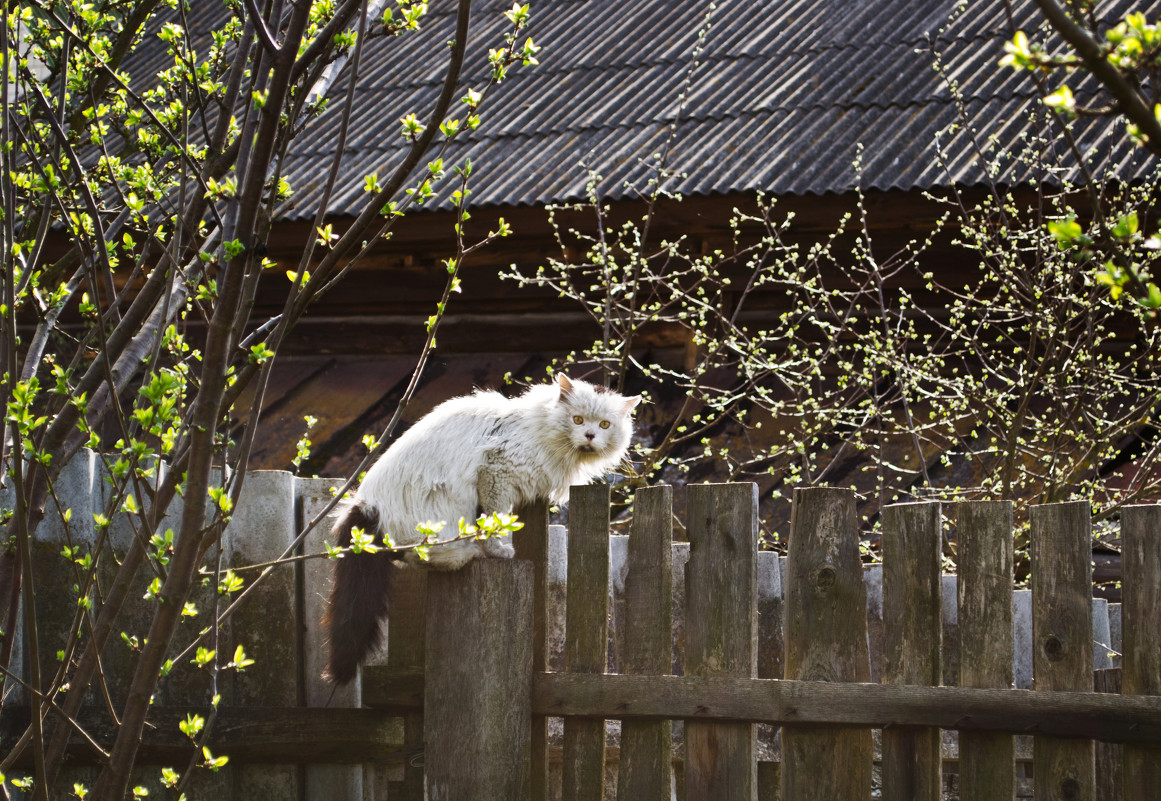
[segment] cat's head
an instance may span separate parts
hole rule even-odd
[[[565,433],[570,447],[581,460],[619,461],[628,449],[632,434],[632,412],[641,400],[640,396],[627,396],[584,381],[570,379],[562,373],[557,376],[559,395],[556,413],[561,432]]]

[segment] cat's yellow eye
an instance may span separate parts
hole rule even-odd
[[[575,415],[573,418],[574,423],[581,426],[584,422],[584,418],[579,415]]]
[[[610,426],[610,421],[606,420],[602,420],[600,423],[600,428],[604,429],[608,429]]]

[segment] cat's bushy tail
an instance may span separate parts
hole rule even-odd
[[[355,678],[360,663],[381,645],[383,637],[382,622],[386,617],[389,584],[394,561],[401,558],[390,550],[373,553],[348,553],[336,561],[334,579],[323,624],[328,639],[329,653],[324,677],[337,684],[346,684]],[[364,503],[356,502],[350,505],[334,527],[333,535],[336,545],[347,547],[351,544],[353,527],[373,536],[379,534],[379,521],[376,509]]]

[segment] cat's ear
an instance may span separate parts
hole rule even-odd
[[[561,397],[566,398],[573,392],[573,382],[563,373],[557,373],[556,382],[559,386],[561,391]]]
[[[622,415],[628,416],[632,411],[641,401],[641,395],[625,397]]]

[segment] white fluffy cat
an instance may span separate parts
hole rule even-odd
[[[338,545],[348,546],[354,526],[379,539],[387,533],[396,545],[411,545],[423,540],[415,527],[426,522],[445,522],[441,540],[456,538],[459,520],[474,521],[481,513],[508,512],[537,499],[565,500],[569,486],[588,483],[621,464],[632,438],[632,414],[640,396],[629,397],[559,374],[556,383],[533,386],[522,395],[511,399],[490,390],[442,402],[396,441],[369,470],[334,532]],[[347,555],[338,561],[326,621],[330,645],[327,675],[339,684],[352,680],[361,661],[379,645],[392,563],[404,557],[388,551]],[[430,547],[428,567],[454,571],[478,556],[512,557],[514,549],[506,538],[463,540]],[[418,561],[411,552],[405,558],[410,564]]]

